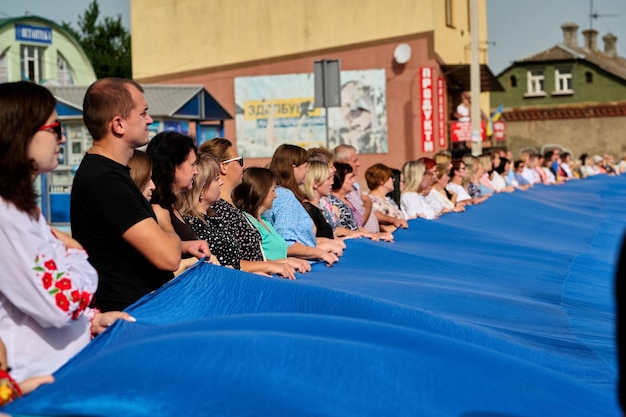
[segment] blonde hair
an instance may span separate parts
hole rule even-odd
[[[313,200],[315,197],[315,190],[313,186],[316,181],[319,185],[320,184],[327,180],[329,175],[330,170],[328,164],[321,161],[310,161],[308,165],[308,171],[304,179],[303,183],[299,185],[299,189],[308,200]]]
[[[424,163],[421,161],[417,161],[413,160],[405,163],[402,168],[402,173],[404,177],[405,181],[405,186],[403,192],[416,192],[419,188],[423,175],[426,169]]]
[[[473,182],[475,176],[479,169],[480,168],[484,168],[483,164],[482,164],[478,158],[477,157],[475,161],[471,166],[467,165],[466,166],[466,175],[463,180],[463,185],[465,186],[471,182]]]
[[[478,158],[477,160],[482,166],[485,169],[491,165],[493,169],[491,155],[487,154],[481,154]]]
[[[152,169],[152,164],[150,159],[146,153],[139,150],[134,150],[133,156],[129,160],[127,164],[130,170],[130,176],[133,181],[142,192],[151,179]]]
[[[433,158],[435,161],[437,165],[442,164],[444,164],[449,165],[452,161],[452,157],[450,153],[445,151],[440,151],[435,154]]]
[[[218,160],[212,155],[207,152],[199,152],[197,160],[197,167],[198,173],[194,178],[193,186],[191,190],[182,192],[177,198],[176,206],[181,214],[197,217],[203,219],[205,213],[201,213],[198,209],[200,198],[202,194],[210,184],[213,181],[219,176],[220,169]]]

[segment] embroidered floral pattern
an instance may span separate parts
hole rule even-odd
[[[35,266],[33,269],[41,280],[43,288],[55,299],[56,306],[61,310],[69,313],[72,309],[72,319],[74,320],[78,318],[81,312],[85,310],[91,301],[92,294],[88,292],[73,289],[71,280],[68,276],[65,271],[59,271],[54,260],[50,259],[43,262],[43,255],[34,257]]]
[[[8,373],[8,372],[0,370],[0,407],[5,405],[9,403],[18,397],[23,396],[19,386]]]

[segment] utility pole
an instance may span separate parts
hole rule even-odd
[[[479,54],[479,32],[478,19],[477,0],[470,0],[470,35],[471,33],[470,43],[471,61],[470,66],[471,104],[471,110],[470,115],[472,134],[471,154],[475,156],[482,154],[481,116],[480,105],[480,77]]]

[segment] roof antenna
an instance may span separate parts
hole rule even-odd
[[[590,11],[589,15],[590,21],[589,29],[593,29],[593,19],[597,19],[600,17],[617,17],[620,15],[616,14],[599,14],[596,12],[594,12],[593,4],[593,0],[590,0]]]

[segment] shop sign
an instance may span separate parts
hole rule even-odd
[[[36,26],[27,25],[19,24],[15,24],[15,36],[17,41],[23,41],[40,43],[47,44],[52,44],[52,30],[51,28]]]
[[[506,139],[505,134],[506,127],[506,123],[503,121],[498,121],[493,123],[493,136],[492,138],[497,141],[502,141]]]
[[[452,142],[463,142],[472,140],[472,129],[471,122],[453,122],[450,124],[451,134],[451,138]],[[486,140],[486,126],[485,121],[481,121],[481,136],[483,141]],[[494,124],[494,130],[495,128],[495,122]]]
[[[422,152],[434,152],[434,115],[433,72],[432,67],[421,67],[419,80],[420,84],[421,126],[421,132]]]
[[[437,82],[437,113],[438,117],[437,122],[438,128],[439,142],[439,146],[442,150],[446,148],[446,119],[445,115],[446,111],[445,94],[445,86],[443,77],[438,77]]]

